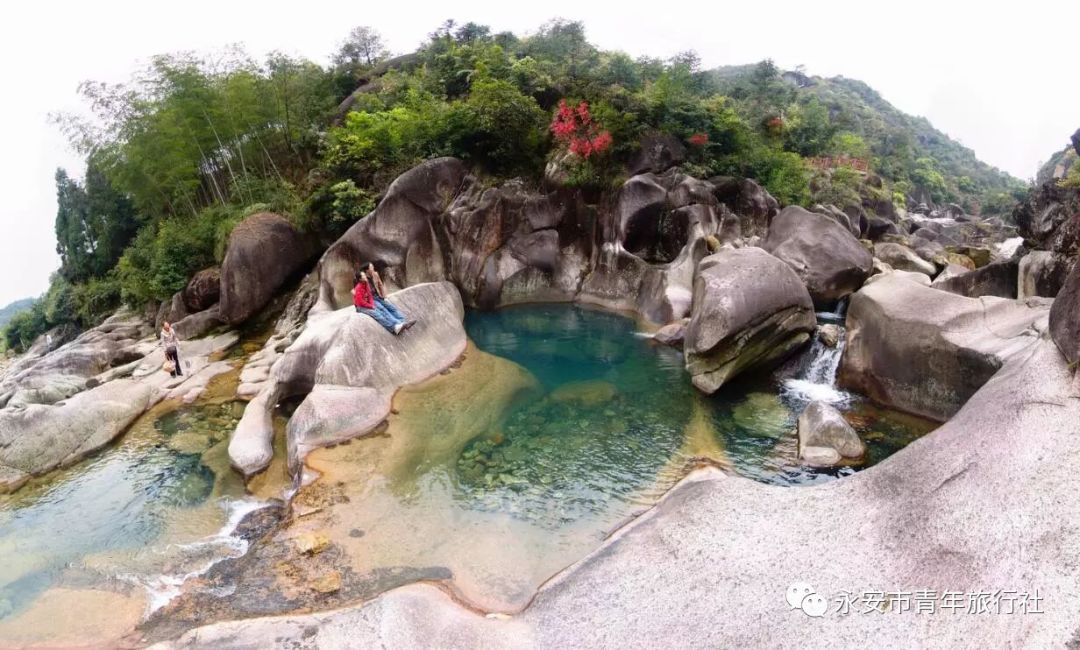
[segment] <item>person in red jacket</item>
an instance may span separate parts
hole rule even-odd
[[[396,319],[400,319],[405,321],[405,330],[414,325],[415,321],[408,318],[387,298],[386,291],[374,262],[368,262],[366,266],[361,266],[361,271],[365,272],[374,295],[373,296],[376,308],[387,312]]]
[[[373,292],[365,273],[362,271],[354,277],[354,287],[353,291],[354,305],[357,312],[368,315],[393,334],[397,335],[407,328],[407,324],[405,320],[397,317],[379,306],[375,301]]]

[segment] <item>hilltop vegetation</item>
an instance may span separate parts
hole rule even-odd
[[[689,149],[684,171],[700,176],[733,175],[755,178],[783,203],[843,202],[870,190],[900,204],[915,198],[960,202],[972,211],[1006,209],[1019,182],[977,161],[973,154],[917,118],[902,115],[861,82],[784,73],[770,62],[705,72],[693,51],[664,60],[599,50],[587,41],[582,24],[553,20],[528,37],[493,32],[483,25],[444,23],[414,55],[391,59],[377,32],[367,27],[354,29],[326,66],[276,53],[258,62],[237,48],[211,58],[185,54],[157,56],[127,84],[84,83],[80,88],[93,119],[58,115],[57,122],[88,162],[80,183],[62,169],[56,173],[59,206],[55,227],[62,265],[32,315],[4,330],[7,344],[20,349],[45,329],[69,323],[85,328],[123,303],[139,308],[171,297],[197,271],[220,261],[231,228],[247,215],[267,209],[287,215],[296,225],[328,242],[373,208],[380,193],[396,175],[430,156],[456,155],[490,178],[520,177],[538,184],[551,160],[564,166],[568,184],[607,190],[619,182],[643,135],[660,132],[680,140]],[[838,156],[865,159],[884,185],[869,189],[851,169],[823,170],[806,159]]]
[[[20,313],[30,309],[36,301],[32,298],[25,298],[13,302],[0,309],[0,328],[11,321],[13,317]]]
[[[811,77],[797,71],[781,73],[786,84],[775,83],[775,99],[764,105],[754,101],[755,76],[763,74],[761,65],[717,69],[710,72],[715,92],[736,98],[745,120],[781,118],[786,148],[807,157],[846,154],[869,160],[871,170],[889,183],[893,190],[913,200],[930,203],[958,202],[967,212],[1002,214],[1008,211],[1027,187],[1024,183],[1006,173],[978,160],[973,151],[934,128],[926,118],[907,115],[896,109],[865,83],[842,77],[827,78]]]

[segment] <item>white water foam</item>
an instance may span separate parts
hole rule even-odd
[[[835,405],[840,404],[845,404],[852,398],[851,394],[824,383],[817,383],[802,379],[789,379],[784,381],[782,390],[783,396],[796,403],[807,403],[815,401],[820,401]]]
[[[203,539],[186,544],[172,545],[172,548],[195,551],[208,548],[220,548],[222,553],[187,572],[176,574],[163,574],[149,577],[131,574],[118,575],[117,578],[143,587],[148,593],[147,617],[181,594],[183,585],[187,580],[202,576],[221,560],[239,557],[246,553],[249,545],[247,541],[233,534],[237,527],[246,515],[267,506],[266,502],[253,499],[226,499],[219,504],[228,511],[227,521],[216,534]]]
[[[811,360],[802,378],[784,380],[782,387],[782,397],[801,406],[813,401],[821,401],[835,405],[848,403],[853,398],[851,394],[836,388],[836,376],[846,342],[842,325],[841,334],[835,347],[826,346],[819,338],[815,339],[810,350]],[[828,314],[835,317],[840,314]]]
[[[1016,238],[1011,238],[997,244],[996,248],[998,253],[1003,259],[1011,259],[1018,249],[1023,243],[1024,239],[1021,237],[1014,237]]]

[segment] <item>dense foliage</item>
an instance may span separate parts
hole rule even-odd
[[[490,178],[520,176],[538,183],[550,162],[564,169],[566,183],[603,188],[617,185],[643,134],[663,131],[687,144],[686,171],[700,176],[737,175],[755,178],[783,203],[858,201],[868,190],[904,203],[912,195],[987,207],[991,195],[1007,196],[1017,182],[977,161],[971,152],[931,128],[928,122],[901,114],[863,84],[843,79],[826,80],[781,72],[770,62],[704,72],[692,51],[663,61],[600,50],[588,42],[582,23],[555,20],[525,38],[474,24],[443,23],[414,55],[392,59],[377,32],[364,26],[352,30],[325,66],[275,53],[259,63],[236,48],[210,59],[189,54],[158,56],[128,84],[84,83],[80,89],[93,115],[89,120],[63,115],[56,120],[89,161],[81,182],[58,170],[56,232],[62,264],[47,294],[4,333],[11,346],[23,348],[40,332],[62,324],[89,325],[122,302],[139,307],[171,297],[198,270],[221,260],[230,229],[245,216],[263,208],[287,214],[298,226],[330,240],[373,208],[379,194],[394,177],[426,157],[456,155]],[[821,164],[821,160],[868,159],[868,171]],[[867,190],[865,171],[878,174],[886,185]]]
[[[0,309],[0,328],[9,322],[18,314],[32,308],[35,302],[34,298],[25,298],[13,302]]]

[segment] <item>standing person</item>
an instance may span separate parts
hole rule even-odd
[[[355,285],[353,290],[354,306],[357,312],[366,314],[396,336],[405,328],[405,320],[396,317],[376,304],[370,284],[364,272],[360,271],[354,278]]]
[[[160,336],[161,343],[165,350],[166,359],[172,361],[174,370],[170,373],[172,377],[183,376],[181,365],[178,355],[179,339],[175,331],[172,327],[170,323],[166,321],[163,324]]]
[[[373,261],[367,264],[366,272],[370,282],[375,303],[396,318],[405,321],[405,327],[406,329],[415,324],[415,320],[407,319],[405,315],[394,305],[387,299],[385,289],[380,276],[376,270]]]

